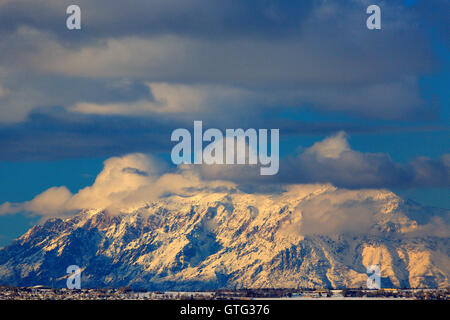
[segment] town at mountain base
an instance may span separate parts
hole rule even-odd
[[[120,287],[153,290],[210,290],[224,288],[365,288],[368,276],[366,272],[368,265],[378,265],[381,270],[381,287],[386,288],[448,288],[450,271],[449,210],[425,207],[401,198],[388,190],[347,190],[328,185],[294,185],[281,192],[271,193],[248,193],[241,191],[198,191],[189,196],[172,195],[112,214],[103,208],[85,210],[69,218],[54,218],[32,228],[25,234],[0,251],[0,285],[27,286],[43,285],[62,288],[66,286],[68,265],[78,265],[81,269],[81,284],[83,288]]]

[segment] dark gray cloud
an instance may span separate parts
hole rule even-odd
[[[42,113],[34,112],[28,116],[27,121],[20,123],[0,126],[0,160],[5,161],[21,161],[97,157],[106,157],[139,151],[155,153],[167,151],[169,147],[171,127],[177,123],[172,120],[157,118],[129,118],[125,120],[116,116],[105,117],[68,114],[63,108],[53,108]]]
[[[0,100],[1,121],[21,121],[36,107],[62,105],[67,108],[79,101],[97,105],[90,110],[102,110],[102,90],[95,95],[87,91],[79,79],[94,79],[102,89],[111,81],[121,82],[124,78],[142,85],[146,82],[194,85],[200,83],[227,90],[231,87],[261,98],[251,103],[244,97],[240,101],[242,107],[251,108],[264,103],[273,107],[282,106],[300,108],[306,104],[325,112],[337,112],[369,118],[398,119],[420,119],[425,115],[431,118],[438,116],[439,106],[434,105],[422,95],[419,83],[420,77],[438,70],[440,61],[433,51],[427,28],[417,22],[424,21],[430,9],[426,6],[419,11],[403,7],[401,1],[380,1],[383,12],[383,28],[381,32],[368,31],[365,26],[365,1],[334,2],[330,1],[259,1],[255,2],[235,1],[129,1],[126,5],[121,1],[76,1],[82,9],[82,31],[72,32],[65,29],[65,9],[72,1],[17,1],[0,1],[0,74],[0,88],[9,89]],[[43,82],[51,83],[52,91],[42,87],[37,80],[32,88],[14,85],[28,77],[43,78]],[[445,2],[437,1],[433,11],[440,17],[440,9],[445,9]],[[78,93],[78,101],[65,89],[73,79],[73,93]],[[116,98],[120,102],[120,94],[112,93],[110,100]],[[129,108],[115,105],[125,113]]]
[[[85,36],[79,39],[85,42],[100,38],[142,35],[150,36],[160,34],[176,34],[219,39],[235,35],[255,35],[259,37],[268,37],[292,34],[311,12],[313,5],[313,1],[262,1],[250,2],[234,0],[223,1],[183,0],[130,0],[125,4],[121,1],[99,0],[95,1],[81,0],[76,1],[66,0],[40,0],[35,1],[17,0],[13,1],[2,1],[0,5],[4,2],[0,18],[3,32],[11,32],[24,25],[45,30],[52,33],[65,40],[73,34],[59,26],[66,21],[65,10],[69,5],[76,4],[82,8],[83,25],[85,29]]]
[[[44,160],[91,157],[108,157],[137,152],[169,154],[174,144],[170,140],[171,132],[178,128],[186,128],[192,132],[193,128],[193,121],[201,119],[205,128],[218,128],[224,132],[228,128],[279,128],[281,142],[307,136],[328,136],[343,129],[350,134],[385,134],[403,132],[421,132],[425,131],[440,132],[446,132],[447,128],[437,125],[427,125],[415,124],[408,127],[400,126],[396,123],[361,123],[330,121],[322,122],[313,120],[307,121],[296,115],[290,119],[283,116],[285,109],[257,108],[251,108],[239,117],[234,116],[239,113],[239,106],[235,108],[228,108],[219,118],[215,112],[209,113],[202,112],[170,115],[137,116],[127,117],[115,115],[87,115],[68,112],[64,107],[39,108],[32,111],[23,122],[8,124],[0,124],[0,161],[19,161]],[[288,151],[281,149],[282,154],[292,154],[295,150]]]

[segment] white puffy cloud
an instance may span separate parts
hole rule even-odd
[[[114,214],[124,209],[128,209],[169,194],[190,194],[200,189],[231,188],[235,186],[233,182],[219,181],[203,181],[190,169],[182,166],[175,173],[162,173],[162,165],[149,156],[139,153],[110,158],[105,161],[103,170],[98,174],[93,185],[84,188],[73,194],[65,187],[53,187],[46,190],[29,201],[22,203],[14,203],[6,202],[0,206],[0,214],[15,213],[21,211],[29,212],[48,217],[69,214],[85,209],[102,208]]]
[[[114,157],[105,161],[103,170],[99,173],[93,185],[82,189],[71,198],[66,204],[68,210],[74,209],[91,208],[106,208],[114,205],[118,205],[130,194],[142,187],[151,184],[158,175],[158,165],[150,158],[142,154],[133,154],[122,157]]]
[[[71,199],[73,195],[64,185],[60,187],[52,187],[48,189],[42,193],[38,195],[30,201],[24,204],[23,210],[35,213],[42,215],[46,215],[50,216],[59,215],[65,211],[61,208],[66,208],[68,203]]]
[[[73,195],[64,185],[60,187],[52,187],[46,190],[29,201],[22,203],[14,203],[6,202],[0,205],[0,214],[11,214],[26,211],[46,217],[59,216],[72,213],[69,209],[68,204]]]
[[[319,157],[335,159],[339,158],[342,154],[344,152],[350,151],[351,149],[347,140],[344,132],[339,132],[336,136],[328,137],[321,141],[316,143],[305,151],[306,154],[317,154]]]

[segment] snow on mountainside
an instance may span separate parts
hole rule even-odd
[[[193,289],[284,287],[366,287],[366,266],[380,264],[383,287],[448,287],[450,270],[449,245],[449,211],[435,208],[426,208],[401,198],[386,190],[342,190],[329,185],[301,185],[289,187],[285,192],[273,194],[234,192],[204,192],[184,197],[174,195],[130,209],[116,216],[99,209],[86,210],[73,217],[65,219],[53,219],[34,227],[21,237],[0,251],[0,284],[27,286],[41,284],[65,287],[66,267],[74,264],[82,267],[82,287],[127,286],[150,289]]]

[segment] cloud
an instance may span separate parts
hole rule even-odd
[[[329,137],[320,142],[316,143],[305,151],[305,154],[315,154],[322,158],[326,158],[337,159],[341,156],[343,152],[351,151],[351,149],[344,132],[340,132],[335,136]]]
[[[275,108],[281,105],[294,109],[307,105],[323,112],[336,112],[370,118],[411,120],[420,119],[425,115],[436,117],[439,108],[423,97],[419,85],[420,77],[438,70],[440,61],[433,51],[429,37],[415,22],[423,20],[422,11],[408,10],[398,3],[383,3],[383,33],[369,32],[365,27],[365,2],[351,1],[339,4],[328,1],[304,1],[297,3],[278,3],[262,1],[256,3],[195,1],[135,1],[125,7],[120,1],[81,1],[83,28],[79,33],[68,32],[64,25],[64,11],[71,1],[18,1],[4,2],[0,11],[0,67],[9,75],[0,82],[13,93],[8,100],[0,101],[0,122],[21,122],[37,107],[61,106],[89,114],[141,115],[146,112],[172,113],[196,102],[186,91],[182,95],[187,101],[169,101],[165,108],[144,97],[137,97],[132,101],[118,101],[117,94],[111,94],[110,101],[101,101],[102,89],[97,94],[87,93],[81,81],[76,81],[71,92],[62,87],[72,79],[105,83],[126,78],[139,83],[165,84],[177,89],[200,90],[202,96],[214,97],[221,91],[233,89],[218,100],[206,98],[208,108],[215,109],[224,104],[236,104],[247,109],[259,108],[258,103],[262,102]],[[162,92],[163,88],[152,88],[152,93],[175,97],[175,92]],[[249,93],[259,99],[249,101],[244,97]],[[44,89],[40,83],[48,81],[53,84]],[[26,84],[29,77],[39,80]],[[197,105],[198,110],[206,110]]]
[[[32,201],[25,203],[23,210],[26,211],[36,213],[42,215],[47,215],[52,216],[59,215],[66,210],[60,210],[65,207],[72,197],[72,193],[65,187],[64,186],[60,187],[53,187],[36,196]]]
[[[339,111],[343,113],[354,114],[358,114],[362,116],[386,119],[411,119],[420,117],[429,119],[435,117],[438,111],[436,103],[428,102],[421,96],[419,83],[419,79],[414,77],[406,77],[392,82],[358,85],[355,84],[352,88],[345,87],[324,87],[298,92],[298,98],[316,104],[316,108],[329,111]]]
[[[0,98],[2,97],[6,97],[4,96],[8,95],[9,92],[10,91],[4,88],[0,87]]]
[[[387,153],[362,152],[352,149],[344,132],[329,136],[296,154],[294,147],[280,158],[279,173],[272,177],[260,177],[260,165],[223,165],[195,166],[191,169],[195,171],[205,180],[229,180],[240,184],[267,183],[331,183],[339,187],[350,188],[389,188],[446,187],[450,186],[450,158],[447,153],[438,158],[418,157],[406,163],[395,162]],[[153,154],[162,153],[169,154],[174,143],[170,142],[170,135],[174,128],[187,128],[192,130],[193,123],[191,119],[184,122],[161,118],[145,118],[141,119],[129,118],[126,122],[111,115],[109,119],[93,119],[82,114],[54,112],[49,120],[45,114],[36,114],[31,122],[18,126],[0,128],[0,157],[3,161],[55,159],[64,159],[72,157],[103,157],[144,151]],[[325,130],[321,125],[309,127],[306,124],[304,133],[311,133],[335,131],[335,126]],[[217,123],[210,121],[204,122],[204,128],[211,127]],[[282,140],[286,138],[286,129],[280,129]],[[250,120],[260,121],[256,116]]]
[[[423,1],[413,8],[405,8],[400,1],[382,2],[383,28],[381,32],[369,32],[365,27],[367,1],[314,1],[286,2],[260,1],[253,3],[232,0],[220,2],[193,0],[144,1],[132,0],[125,7],[120,0],[81,1],[83,30],[72,33],[65,28],[65,9],[72,1],[48,0],[0,0],[0,160],[35,160],[77,157],[106,157],[135,152],[167,153],[171,147],[169,139],[172,130],[181,127],[191,128],[193,120],[202,120],[211,128],[280,128],[281,134],[328,134],[342,129],[349,133],[383,129],[410,130],[414,123],[437,128],[440,122],[423,122],[446,116],[439,103],[429,97],[433,92],[424,93],[423,78],[445,71],[445,62],[435,46],[447,38],[447,1]],[[257,169],[246,166],[226,167],[203,167],[194,169],[205,179],[221,178],[239,182],[301,183],[328,182],[347,188],[372,187],[449,186],[449,157],[445,155],[439,159],[418,158],[406,164],[396,163],[385,153],[366,153],[353,150],[345,137],[338,135],[315,145],[301,154],[282,161],[279,174],[272,180],[261,180]],[[124,173],[133,174],[132,167]],[[312,109],[313,119],[308,118]]]
[[[76,112],[70,112],[63,108],[42,108],[29,113],[27,121],[11,124],[0,124],[0,161],[22,161],[47,160],[89,157],[108,157],[138,152],[149,153],[169,153],[173,145],[170,140],[171,132],[177,128],[192,128],[194,120],[202,119],[205,127],[226,128],[280,128],[281,135],[329,134],[344,129],[350,133],[365,133],[380,129],[377,127],[337,123],[333,122],[323,123],[308,121],[299,121],[287,119],[276,119],[267,108],[247,109],[243,112],[238,106],[232,107],[226,107],[198,113],[194,112],[181,112],[174,115],[148,112],[144,115],[110,115],[87,114]],[[97,82],[89,83],[92,87],[107,93],[108,89],[100,87]],[[138,89],[129,89],[138,95],[145,96],[138,85]],[[391,126],[381,128],[386,132],[398,129]],[[234,116],[240,109],[241,113],[239,117]],[[97,103],[102,106],[105,102],[104,100]],[[121,99],[126,101],[127,93]],[[149,92],[147,86],[144,91]],[[153,97],[148,97],[150,102]]]
[[[401,199],[386,189],[367,189],[351,190],[335,187],[329,184],[286,184],[278,186],[267,184],[254,184],[253,191],[227,180],[204,180],[192,166],[183,165],[170,172],[160,163],[150,156],[137,153],[118,157],[113,157],[105,161],[103,170],[99,173],[92,185],[73,193],[63,186],[49,188],[29,201],[22,203],[13,203],[7,202],[0,205],[0,214],[9,214],[25,212],[40,216],[43,220],[53,217],[65,217],[86,209],[106,210],[111,214],[127,213],[152,202],[174,195],[185,197],[208,193],[224,192],[235,193],[270,194],[270,199],[275,203],[289,199],[293,210],[288,220],[283,220],[280,224],[281,232],[288,235],[296,234],[303,236],[309,235],[362,234],[372,234],[382,231],[396,230],[405,235],[415,236],[432,235],[448,237],[449,212],[443,209],[425,208]],[[316,145],[307,151],[320,154],[329,159],[338,159],[341,153],[337,145],[343,145],[342,149],[349,149],[344,143],[329,138],[323,145]]]
[[[385,153],[363,153],[350,148],[345,134],[341,132],[336,135],[315,143],[312,147],[308,148],[296,158],[288,160],[286,167],[293,166],[286,171],[302,180],[320,182],[330,182],[337,186],[343,186],[349,188],[374,187],[400,187],[429,186],[448,187],[450,183],[450,164],[448,155],[444,155],[441,159],[435,160],[424,158],[419,158],[407,164],[396,163]]]
[[[23,211],[23,206],[21,203],[17,203],[5,202],[4,203],[0,205],[0,215],[6,214],[17,213],[21,211]]]
[[[337,111],[364,116],[388,119],[407,119],[421,115],[425,118],[432,118],[438,110],[436,105],[431,105],[425,110],[426,101],[421,97],[417,79],[409,78],[393,83],[355,86],[351,88],[335,87],[324,87],[299,90],[272,90],[268,92],[225,85],[193,85],[152,82],[145,83],[153,100],[145,99],[115,103],[106,103],[78,102],[67,109],[71,111],[86,114],[113,115],[125,115],[166,114],[179,117],[187,113],[194,113],[205,116],[209,113],[218,112],[227,109],[233,113],[244,106],[249,109],[258,108],[276,108],[280,105],[290,106],[291,110],[298,103],[308,103],[314,105],[317,109],[327,111]]]
[[[97,176],[93,185],[84,188],[73,194],[65,187],[53,187],[46,190],[29,201],[22,203],[5,203],[0,206],[0,214],[15,213],[22,211],[30,212],[44,217],[48,217],[72,214],[84,209],[104,209],[113,214],[135,207],[171,194],[186,195],[192,194],[199,190],[215,190],[219,188],[231,189],[235,187],[234,183],[223,181],[213,181],[203,182],[194,172],[181,168],[173,173],[163,173],[164,165],[147,155],[137,153],[119,157],[113,157],[106,160],[102,171]]]
[[[378,231],[373,229],[377,221],[376,215],[384,210],[385,200],[382,195],[389,195],[394,199],[396,195],[377,190],[349,190],[332,188],[328,188],[323,192],[318,194],[313,197],[308,197],[299,203],[295,210],[296,221],[285,227],[285,232],[303,235],[333,235],[346,233],[361,234],[369,234]]]
[[[311,197],[307,197],[296,206],[293,220],[281,228],[288,235],[297,234],[304,236],[311,235],[325,235],[330,236],[344,234],[363,234],[367,235],[379,233],[380,231],[389,232],[395,231],[400,232],[405,236],[427,236],[432,235],[447,238],[450,234],[448,227],[449,219],[449,211],[433,208],[423,208],[407,200],[400,199],[393,193],[386,190],[363,189],[357,190],[351,190],[329,187]],[[299,186],[292,186],[290,192],[298,190]],[[418,208],[416,212],[411,212],[414,208]]]
[[[447,154],[438,159],[432,159],[420,157],[406,164],[394,162],[388,154],[363,152],[352,149],[348,142],[345,132],[340,132],[315,143],[297,156],[289,156],[280,160],[280,170],[278,175],[271,177],[261,177],[258,170],[258,166],[205,166],[194,168],[206,179],[227,179],[240,183],[330,183],[336,186],[346,188],[391,188],[395,187],[408,188],[429,186],[438,187],[450,187],[450,155]]]
[[[206,85],[182,85],[163,83],[146,83],[154,100],[141,100],[133,102],[108,104],[99,104],[83,102],[76,104],[68,109],[71,111],[86,114],[119,115],[136,115],[154,113],[167,113],[172,114],[189,113],[207,110],[226,108],[231,108],[236,105],[241,105],[256,99],[247,91],[229,87]]]
[[[11,214],[25,211],[40,215],[49,217],[54,216],[58,216],[70,213],[67,207],[68,200],[69,202],[73,194],[64,186],[59,187],[51,187],[35,197],[30,201],[22,203],[14,203],[6,202],[0,205],[0,215],[5,214]]]

